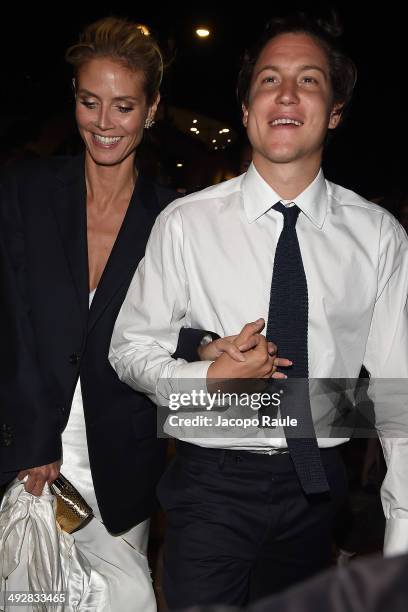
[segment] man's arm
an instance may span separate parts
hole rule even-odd
[[[179,210],[166,210],[157,219],[148,242],[145,257],[137,269],[114,327],[109,358],[120,379],[136,389],[145,393],[158,405],[166,404],[171,393],[178,393],[191,390],[190,380],[201,381],[205,384],[210,366],[212,366],[212,378],[258,378],[274,372],[275,354],[269,355],[267,341],[259,333],[265,324],[263,320],[245,325],[243,335],[236,346],[240,349],[252,346],[250,338],[256,336],[254,349],[247,350],[243,359],[225,350],[214,360],[186,362],[185,360],[171,358],[177,346],[180,329],[186,325],[190,297],[183,250],[183,230]],[[281,366],[287,364],[283,359]],[[186,384],[183,379],[190,379]]]
[[[185,326],[189,299],[187,281],[184,267],[182,226],[178,209],[169,214],[166,209],[156,220],[151,233],[144,258],[138,266],[119,314],[113,331],[109,359],[120,379],[136,390],[144,392],[157,404],[163,403],[165,390],[158,390],[159,380],[169,380],[169,392],[179,392],[178,384],[183,378],[196,379],[205,379],[210,362],[202,361],[187,362],[182,358],[175,359],[171,357],[177,347],[180,330]]]
[[[387,465],[387,473],[382,486],[381,493],[384,511],[387,521],[384,549],[385,554],[389,555],[408,550],[408,369],[408,242],[406,234],[399,224],[384,215],[379,248],[378,289],[364,361],[365,366],[371,377],[368,392],[374,403],[376,418],[376,424]]]

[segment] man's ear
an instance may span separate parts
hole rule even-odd
[[[335,103],[330,114],[328,129],[333,129],[337,128],[341,120],[344,105],[340,103]]]
[[[246,128],[248,123],[248,110],[247,108],[243,103],[241,107],[242,108],[242,112],[243,114],[242,119],[244,127]]]

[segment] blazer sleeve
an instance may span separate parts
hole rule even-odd
[[[204,337],[209,335],[214,340],[218,339],[220,336],[214,332],[190,328],[182,327],[179,333],[178,343],[175,351],[172,356],[173,359],[181,358],[189,362],[199,361],[198,348]]]
[[[44,465],[57,460],[61,457],[61,419],[59,413],[48,397],[42,378],[37,355],[34,331],[30,319],[24,253],[24,240],[16,192],[8,187],[0,186],[0,335],[1,339],[0,348],[0,482],[22,469]]]

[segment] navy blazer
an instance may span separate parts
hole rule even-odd
[[[11,480],[20,469],[50,463],[61,455],[61,441],[59,433],[59,416],[49,401],[40,373],[33,330],[23,285],[24,263],[21,253],[11,253],[7,239],[13,229],[9,227],[8,216],[2,206],[3,200],[0,200],[0,383],[0,486]]]
[[[149,399],[120,381],[107,358],[113,326],[136,268],[143,256],[151,228],[158,213],[175,196],[174,192],[158,186],[143,176],[139,177],[121,228],[89,310],[89,295],[84,154],[74,158],[59,158],[30,161],[2,178],[4,204],[15,228],[9,235],[11,253],[24,251],[26,266],[27,303],[34,333],[39,365],[52,411],[48,429],[55,430],[53,420],[58,417],[60,433],[68,421],[75,386],[80,376],[92,475],[98,503],[105,526],[113,532],[121,532],[142,521],[150,515],[155,505],[155,487],[164,467],[166,441],[156,439],[156,409]]]

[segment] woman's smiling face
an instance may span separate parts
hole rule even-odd
[[[76,81],[76,119],[79,131],[88,152],[95,163],[102,165],[115,165],[120,163],[135,151],[141,140],[146,119],[154,117],[159,98],[150,107],[147,102],[145,91],[145,78],[143,72],[132,70],[119,60],[107,57],[92,58],[80,66]]]

